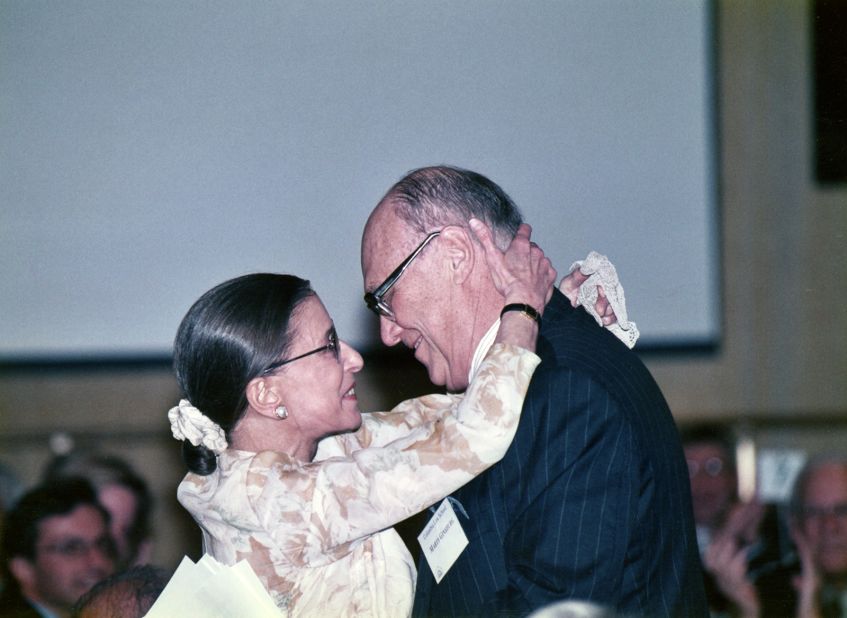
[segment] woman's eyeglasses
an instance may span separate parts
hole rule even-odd
[[[339,361],[340,348],[336,330],[333,324],[328,335],[328,343],[322,346],[289,359],[284,360],[273,363],[266,368],[262,373],[267,374],[280,367],[309,356],[325,351],[333,351],[336,361]]]

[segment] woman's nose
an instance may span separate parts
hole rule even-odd
[[[341,357],[344,370],[353,373],[359,372],[363,367],[363,359],[359,352],[345,342],[341,341],[338,343],[341,347]]]

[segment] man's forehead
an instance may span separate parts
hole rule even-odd
[[[714,442],[692,442],[684,445],[684,451],[688,457],[714,457],[727,458],[729,454],[726,448],[721,444]]]
[[[833,464],[823,466],[813,473],[807,484],[806,491],[807,498],[820,499],[824,499],[831,497],[834,499],[839,499],[847,498],[847,468],[840,465]]]
[[[362,255],[362,267],[365,278],[366,287],[372,287],[378,285],[399,263],[408,251],[406,249],[411,243],[409,229],[401,220],[393,216],[385,216],[369,221],[363,238]]]
[[[83,538],[87,536],[99,536],[106,528],[106,522],[100,511],[90,505],[81,505],[69,513],[52,515],[45,518],[39,523],[39,537],[43,540],[53,540],[61,538]]]

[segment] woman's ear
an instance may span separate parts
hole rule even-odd
[[[247,386],[245,394],[250,407],[263,415],[276,418],[275,411],[278,406],[282,405],[282,400],[278,385],[274,384],[267,376],[259,376],[250,381]]]
[[[441,231],[440,240],[444,245],[447,255],[452,282],[461,284],[468,278],[473,270],[475,259],[475,249],[474,242],[470,236],[469,231],[463,227],[451,225],[446,227]]]

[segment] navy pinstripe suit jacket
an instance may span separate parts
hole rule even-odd
[[[435,585],[429,566],[421,559],[414,611],[414,616],[465,616],[520,615],[561,599],[589,600],[630,616],[708,616],[693,522],[687,469],[675,424],[659,388],[639,358],[582,310],[572,309],[566,298],[557,291],[545,311],[537,350],[542,360],[531,381],[516,436],[503,460],[453,494],[455,511],[469,540],[468,546],[441,582]]]

